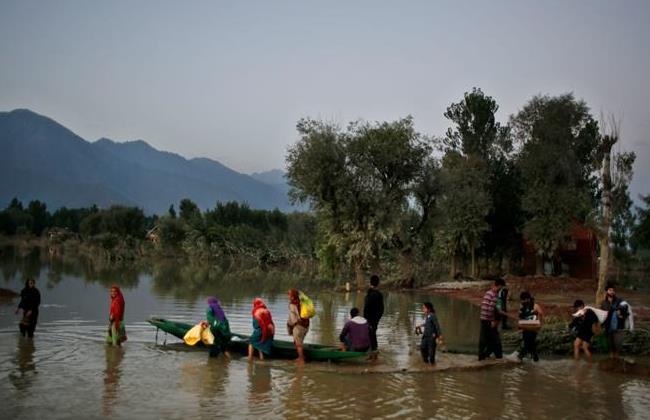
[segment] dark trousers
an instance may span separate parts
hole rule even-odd
[[[30,314],[32,315],[28,317],[24,315],[23,318],[19,324],[19,329],[22,336],[33,337],[37,322],[38,318],[38,312]]]
[[[524,357],[525,355],[530,354],[534,359],[538,359],[537,350],[537,341],[536,343],[537,332],[531,331],[525,331],[525,329],[522,333],[522,337],[523,345],[519,355],[520,357]]]
[[[21,323],[22,324],[19,324],[20,333],[24,336],[33,337],[36,325],[34,324],[25,325]]]
[[[420,347],[422,358],[425,363],[435,364],[436,345],[436,341],[434,337],[429,337],[427,338],[423,337],[421,341]]]
[[[377,333],[378,323],[380,321],[372,321],[368,320],[368,321],[370,325],[369,338],[370,338],[371,350],[374,351],[378,349],[378,345],[376,331]]]
[[[479,349],[478,356],[479,360],[482,360],[494,353],[496,358],[498,359],[502,358],[502,348],[499,333],[497,328],[493,328],[490,321],[481,320],[479,343]]]

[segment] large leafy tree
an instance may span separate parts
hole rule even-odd
[[[456,261],[458,254],[465,253],[471,255],[471,274],[476,276],[476,250],[482,237],[489,229],[486,219],[491,207],[491,199],[489,189],[487,168],[484,162],[478,159],[465,157],[457,152],[448,152],[443,159],[442,168],[442,180],[443,186],[440,206],[443,217],[443,223],[439,233],[446,254],[451,257],[450,269],[453,276],[456,271]]]
[[[576,100],[571,93],[555,97],[535,96],[510,120],[514,135],[519,147],[518,165],[522,175],[522,207],[526,214],[524,230],[526,237],[538,248],[538,274],[542,271],[542,257],[552,256],[568,234],[571,224],[577,221],[584,221],[595,206],[596,200],[596,179],[594,173],[598,163],[596,158],[599,142],[598,126],[584,101]]]
[[[495,208],[494,203],[502,204],[502,200],[498,199],[502,194],[500,181],[510,173],[504,169],[511,146],[508,127],[504,127],[496,120],[497,104],[493,98],[483,93],[480,89],[475,88],[470,92],[465,93],[461,102],[451,104],[443,115],[454,124],[447,131],[443,144],[445,156],[442,162],[443,197],[440,204],[443,217],[441,233],[446,253],[452,258],[451,271],[455,274],[456,255],[461,254],[471,254],[471,275],[477,276],[476,251],[483,241],[484,237],[498,221],[496,217],[488,217],[497,214],[501,209]]]
[[[27,211],[31,218],[31,232],[39,237],[45,229],[49,226],[51,217],[47,209],[46,204],[38,200],[33,200],[28,205]]]
[[[397,121],[379,123],[353,122],[344,131],[335,125],[309,119],[300,120],[297,126],[300,137],[299,141],[290,148],[287,156],[288,178],[291,188],[291,197],[298,201],[309,201],[318,215],[323,238],[320,247],[345,257],[354,267],[357,284],[360,288],[365,282],[365,267],[369,266],[374,270],[378,270],[380,249],[399,231],[400,216],[407,206],[407,199],[423,161],[430,153],[428,145],[414,129],[412,119],[408,117]]]

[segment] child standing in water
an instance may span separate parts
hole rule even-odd
[[[442,334],[435,311],[431,302],[424,302],[422,308],[425,318],[424,322],[416,327],[416,334],[422,334],[420,348],[423,361],[430,364],[435,364],[436,342],[437,338],[442,339]]]

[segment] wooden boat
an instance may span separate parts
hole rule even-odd
[[[341,351],[338,347],[332,346],[313,344],[304,344],[304,352],[306,360],[317,361],[335,361],[369,356],[367,352]],[[193,327],[192,324],[180,322],[155,317],[148,320],[151,325],[182,340],[187,331]],[[272,352],[268,357],[283,359],[294,359],[298,357],[293,341],[273,340]],[[246,354],[247,352],[249,335],[233,333],[232,339],[228,347],[230,351]]]

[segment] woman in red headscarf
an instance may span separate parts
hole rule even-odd
[[[124,324],[124,318],[125,302],[121,291],[118,286],[113,285],[110,290],[111,302],[109,316],[109,325],[107,339],[107,343],[119,346],[123,342],[127,340]]]
[[[259,298],[255,298],[253,304],[252,315],[253,333],[249,339],[248,354],[249,361],[253,359],[254,350],[258,350],[259,354],[260,360],[264,360],[264,354],[270,354],[272,349],[275,328],[270,311],[268,309],[263,301]]]

